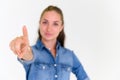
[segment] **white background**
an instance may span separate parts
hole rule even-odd
[[[0,3],[0,56],[0,79],[3,80],[25,80],[25,74],[24,69],[21,64],[17,61],[16,55],[13,54],[9,47],[9,44],[12,39],[18,36],[22,35],[22,25],[26,25],[28,30],[30,42],[32,46],[35,42],[37,37],[38,23],[40,15],[43,9],[52,4],[56,5],[62,9],[64,14],[65,22],[65,30],[67,38],[66,39],[66,47],[73,50],[80,60],[89,76],[92,80],[120,80],[120,76],[119,78],[120,72],[120,0],[1,0]],[[76,80],[76,78],[72,73],[71,76],[71,80]]]

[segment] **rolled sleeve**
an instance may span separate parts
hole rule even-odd
[[[90,80],[88,77],[88,76],[85,71],[82,65],[79,60],[73,52],[73,65],[72,72],[76,75],[77,79],[78,80]]]

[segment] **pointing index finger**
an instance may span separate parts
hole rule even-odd
[[[26,26],[23,26],[23,38],[28,45],[29,43],[29,41],[28,34]]]
[[[28,34],[26,26],[23,26],[23,37],[28,40]]]

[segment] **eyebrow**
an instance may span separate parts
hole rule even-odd
[[[48,21],[50,20],[44,19],[42,20]],[[56,22],[61,22],[59,21],[53,21]]]

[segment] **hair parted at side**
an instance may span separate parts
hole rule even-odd
[[[45,12],[51,11],[55,11],[56,12],[60,15],[62,23],[63,26],[64,24],[64,19],[62,10],[58,7],[57,6],[49,5],[48,7],[44,9],[40,17],[40,21],[38,22],[41,22],[41,19]],[[64,26],[61,32],[60,32],[57,38],[58,42],[59,41],[61,45],[62,46],[64,47],[65,41],[65,37]],[[40,29],[38,31],[40,41],[42,37],[40,33]]]

